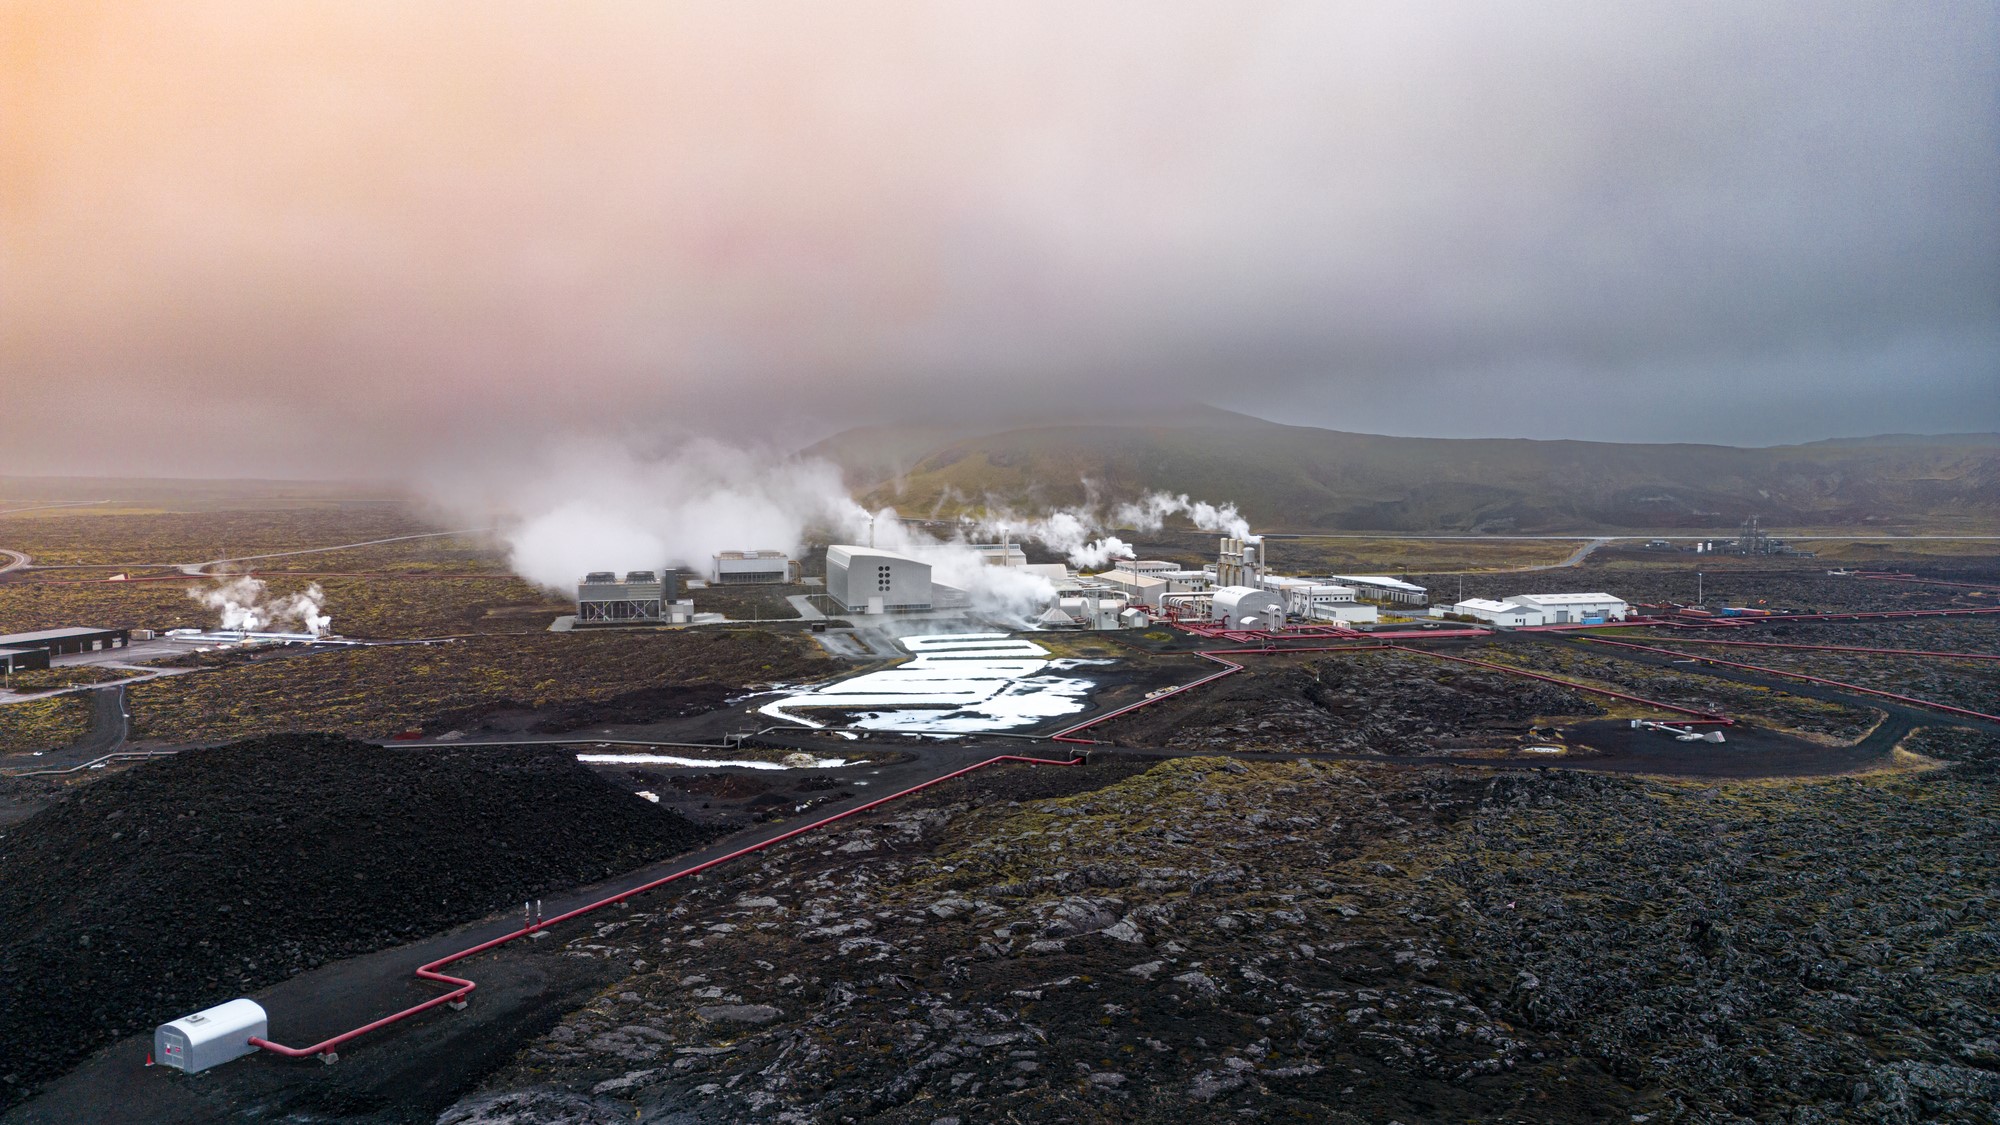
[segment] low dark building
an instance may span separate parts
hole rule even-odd
[[[123,648],[129,644],[130,631],[124,628],[108,629],[73,627],[0,635],[0,649],[35,649],[53,656]]]
[[[47,650],[38,648],[0,648],[0,674],[11,674],[17,672],[46,669],[50,666],[50,657]]]

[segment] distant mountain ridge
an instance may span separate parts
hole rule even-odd
[[[872,426],[837,434],[807,451],[837,462],[864,503],[893,505],[906,515],[948,515],[990,504],[1030,508],[1130,499],[1156,488],[1236,505],[1255,527],[1270,531],[1569,532],[1731,527],[1754,513],[1768,526],[1851,528],[1926,526],[1985,532],[2000,526],[2000,434],[1888,435],[1759,448],[1682,444],[1392,437],[1282,425],[1208,407],[1105,421],[1035,424]]]

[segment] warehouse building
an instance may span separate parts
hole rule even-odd
[[[131,630],[73,627],[0,635],[0,649],[16,649],[39,650],[49,657],[126,648],[129,643]]]
[[[1431,608],[1431,615],[1435,617],[1449,616],[1466,618],[1501,627],[1518,627],[1539,626],[1547,623],[1546,614],[1538,608],[1509,601],[1472,598],[1455,603]]]
[[[1322,583],[1311,579],[1264,575],[1259,584],[1261,588],[1277,594],[1282,598],[1285,612],[1291,618],[1304,621],[1327,621],[1347,623],[1374,623],[1379,620],[1379,611],[1376,606],[1358,601],[1355,589],[1347,586]]]
[[[621,581],[615,572],[591,572],[578,584],[576,626],[639,625],[667,623],[678,580],[675,572],[631,571]]]
[[[50,667],[50,654],[46,649],[22,647],[20,648],[0,648],[0,674],[9,675],[18,672],[46,669]]]
[[[1533,607],[1542,611],[1550,624],[1600,624],[1624,620],[1629,614],[1629,604],[1605,592],[1586,593],[1559,593],[1515,595],[1505,599],[1510,603]]]
[[[750,550],[746,551],[723,551],[713,556],[713,579],[718,585],[781,584],[797,581],[798,564],[780,550]]]
[[[1093,576],[1095,581],[1123,590],[1131,603],[1159,609],[1167,595],[1182,595],[1204,593],[1213,587],[1213,578],[1207,571],[1182,569],[1170,562],[1147,560],[1122,560],[1113,569]]]
[[[869,613],[928,611],[936,607],[930,564],[892,550],[854,545],[836,544],[828,547],[826,566],[826,589],[829,596],[844,612]],[[941,586],[947,592],[946,601],[964,605],[964,592]]]
[[[1428,604],[1428,593],[1425,587],[1387,576],[1375,575],[1331,575],[1333,582],[1353,587],[1361,598],[1398,604],[1420,606]]]

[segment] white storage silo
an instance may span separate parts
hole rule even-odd
[[[157,1064],[179,1068],[192,1074],[259,1050],[248,1042],[251,1037],[263,1038],[268,1035],[268,1018],[264,1009],[252,1000],[240,998],[161,1025],[155,1031],[154,1058]]]

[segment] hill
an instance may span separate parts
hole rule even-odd
[[[1991,529],[2000,522],[2000,434],[1897,435],[1759,448],[1708,445],[1391,437],[1284,425],[1206,408],[1196,411],[1117,421],[1001,427],[879,426],[837,434],[808,451],[840,463],[858,497],[914,515],[950,514],[987,504],[1042,507],[1131,499],[1154,489],[1234,503],[1262,530],[1552,532],[1732,527],[1753,513],[1773,527]]]

